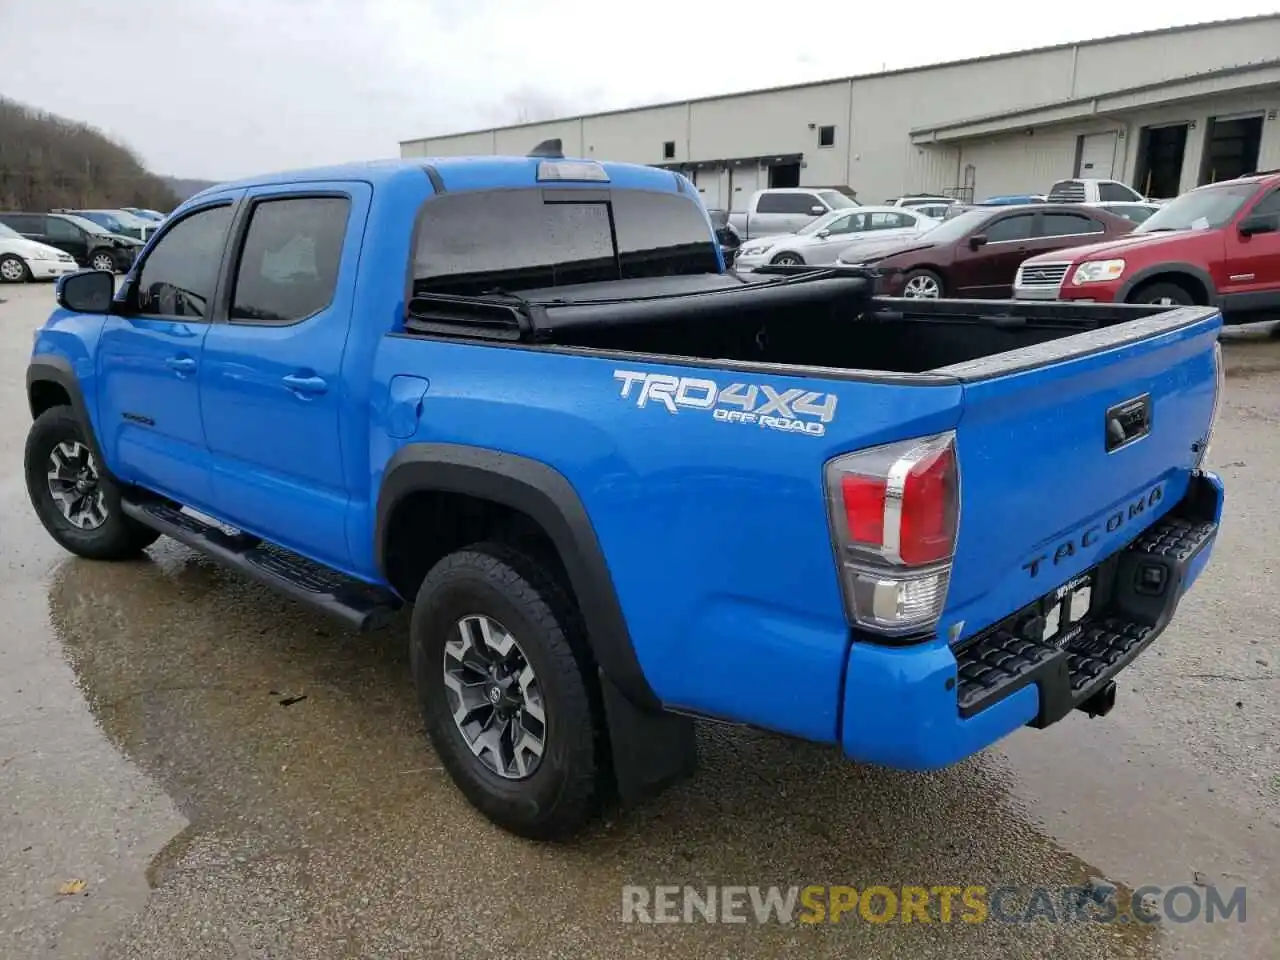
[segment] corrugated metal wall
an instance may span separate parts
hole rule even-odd
[[[883,74],[792,88],[408,142],[401,147],[403,156],[475,153],[524,153],[542,138],[561,137],[567,152],[604,159],[648,163],[705,161],[776,154],[803,154],[802,185],[850,184],[864,201],[876,201],[907,191],[935,191],[963,186],[966,165],[976,167],[976,195],[1046,189],[1053,180],[1074,174],[1075,137],[1099,130],[1097,124],[1038,130],[1030,137],[1008,135],[963,145],[912,146],[909,130],[1189,76],[1275,57],[1280,49],[1280,15],[1244,23],[1206,26],[1185,32],[1090,43],[920,71]],[[1278,166],[1272,120],[1264,137],[1264,156]],[[818,146],[818,129],[828,125],[836,128],[833,147]],[[1128,135],[1123,169],[1132,171],[1137,138]],[[666,143],[674,143],[674,158],[663,155]],[[735,175],[734,196],[747,174]],[[722,201],[730,194],[726,183],[721,190]],[[1123,119],[1109,129],[1126,129]]]

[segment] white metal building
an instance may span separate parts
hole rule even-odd
[[[708,206],[741,209],[753,190],[762,186],[848,186],[866,203],[907,192],[940,192],[970,200],[1003,193],[1045,192],[1056,179],[1077,176],[1119,179],[1152,196],[1171,196],[1196,185],[1280,165],[1280,14],[1155,31],[878,74],[401,142],[403,157],[478,154],[525,154],[542,139],[561,138],[566,155],[651,164],[682,170],[695,180]]]

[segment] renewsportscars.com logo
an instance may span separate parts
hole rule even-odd
[[[731,383],[723,386],[710,379],[615,369],[613,376],[620,384],[620,397],[634,400],[637,407],[660,406],[673,415],[683,410],[710,410],[716,421],[752,425],[760,428],[818,436],[825,436],[826,426],[836,418],[837,395],[794,388],[780,390],[766,384]]]

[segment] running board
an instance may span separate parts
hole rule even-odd
[[[267,544],[246,534],[233,535],[184,512],[178,507],[165,502],[123,500],[121,506],[127,516],[202,553],[295,600],[338,618],[362,631],[371,631],[387,626],[401,605],[400,600],[388,591],[359,581],[276,546]]]

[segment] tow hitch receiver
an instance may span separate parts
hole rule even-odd
[[[1078,710],[1084,711],[1090,718],[1105,717],[1115,705],[1117,688],[1115,681],[1110,681],[1094,694],[1089,697],[1077,706]]]

